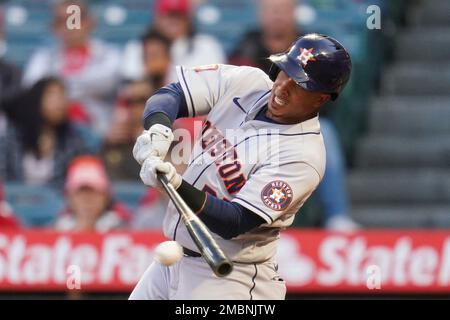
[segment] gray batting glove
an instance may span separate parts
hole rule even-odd
[[[168,181],[176,190],[182,183],[182,177],[177,172],[174,166],[169,162],[164,162],[158,157],[151,156],[146,159],[142,165],[140,173],[140,177],[144,184],[151,187],[161,188],[161,185],[157,178],[157,174],[161,173],[165,174]]]
[[[133,148],[133,155],[137,162],[142,165],[145,160],[150,156],[157,157],[163,160],[165,157],[174,138],[174,136],[171,129],[163,125],[159,124],[155,124],[148,130],[144,130],[142,134],[138,137],[135,144]]]

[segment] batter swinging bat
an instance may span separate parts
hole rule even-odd
[[[227,276],[233,270],[233,265],[230,259],[225,254],[215,241],[210,232],[201,220],[196,216],[174,188],[168,181],[164,174],[158,174],[158,178],[169,197],[173,202],[177,210],[181,216],[181,218],[202,256],[209,265],[214,273],[219,277]]]

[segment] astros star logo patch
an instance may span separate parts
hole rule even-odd
[[[301,63],[304,66],[306,66],[309,61],[316,61],[316,59],[314,58],[312,53],[313,49],[313,48],[308,49],[302,48],[300,48],[300,54],[297,58]]]
[[[264,187],[261,193],[261,198],[265,205],[271,209],[277,211],[281,211],[287,208],[292,201],[293,195],[291,187],[285,182],[280,180],[276,180],[269,183]]]

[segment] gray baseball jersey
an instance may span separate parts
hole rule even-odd
[[[239,67],[228,65],[211,65],[195,68],[177,67],[178,77],[184,92],[190,116],[208,115],[203,125],[201,137],[195,143],[188,166],[182,178],[197,188],[206,191],[219,198],[238,203],[264,219],[266,223],[246,233],[229,240],[213,234],[218,243],[233,261],[248,263],[268,261],[275,255],[277,239],[281,230],[292,224],[295,214],[315,189],[323,177],[325,166],[325,151],[318,117],[296,124],[285,125],[255,120],[255,116],[267,104],[273,83],[265,73],[258,69],[250,67]],[[178,214],[174,206],[170,202],[164,222],[164,232],[166,236],[177,241],[182,245],[192,250],[197,250]]]

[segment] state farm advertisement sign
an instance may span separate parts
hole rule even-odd
[[[367,231],[348,235],[306,231],[302,232],[285,232],[281,240],[278,258],[281,272],[286,279],[291,291],[340,292],[352,292],[369,293],[377,291],[384,292],[410,292],[433,293],[450,292],[450,231],[406,231]],[[380,277],[380,289],[373,288],[369,289],[371,282],[377,278],[377,273]]]
[[[450,293],[450,231],[365,231],[352,234],[329,233],[322,231],[298,230],[290,230],[283,233],[279,243],[278,259],[281,276],[285,279],[288,286],[288,292],[297,292],[396,293]],[[72,285],[72,277],[79,277],[81,289],[88,291],[130,291],[141,275],[152,261],[154,247],[165,239],[159,232],[79,233],[59,233],[51,231],[27,231],[16,233],[0,232],[0,291],[64,291]]]
[[[29,231],[21,233],[0,233],[0,290],[66,290],[71,280],[71,276],[77,276],[77,270],[81,271],[80,277],[82,290],[118,291],[131,290],[141,275],[153,260],[153,248],[165,239],[161,233],[60,233],[50,231]]]

